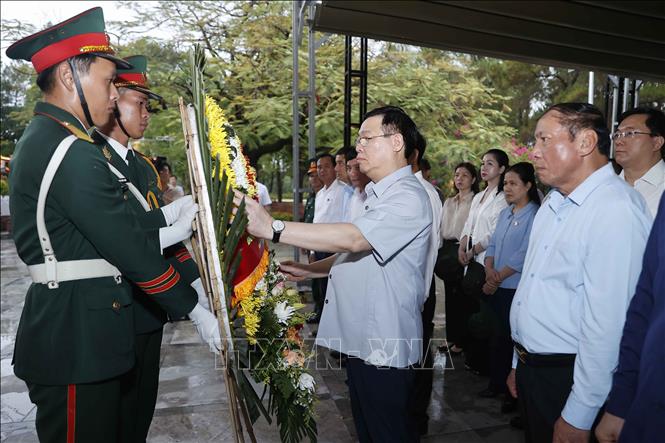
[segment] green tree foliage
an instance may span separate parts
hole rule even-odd
[[[272,192],[290,193],[292,107],[291,100],[292,66],[291,3],[260,1],[167,1],[161,2],[122,2],[135,13],[129,21],[108,23],[112,39],[122,55],[145,54],[149,59],[149,79],[153,88],[166,99],[167,108],[155,113],[139,149],[147,154],[167,156],[176,175],[183,179],[187,173],[178,102],[180,95],[190,102],[190,82],[187,68],[187,52],[195,42],[203,44],[209,56],[206,77],[207,92],[219,102],[245,145],[245,151]],[[433,175],[449,187],[453,164],[463,160],[477,162],[484,151],[492,147],[503,147],[507,150],[528,144],[538,117],[544,108],[559,101],[586,101],[588,74],[583,71],[526,64],[369,40],[368,108],[386,104],[400,105],[410,113],[428,140],[427,157],[433,165]],[[317,39],[325,38],[316,51],[316,145],[338,148],[343,145],[344,36],[317,34]],[[11,152],[18,135],[31,116],[33,105],[40,95],[35,85],[31,67],[25,63],[13,63],[2,67],[2,154]],[[665,108],[665,84],[645,83],[640,92],[641,104]],[[299,106],[302,177],[307,155],[307,101],[302,99]],[[19,22],[3,20],[3,41],[10,41],[35,30]],[[307,89],[307,32],[304,32],[300,53],[300,90]],[[596,103],[604,110],[605,75],[596,72]],[[353,109],[357,112],[357,96]]]
[[[184,60],[179,49],[200,41],[210,54],[207,71],[207,92],[215,98],[226,111],[230,121],[238,131],[251,162],[256,165],[260,157],[270,153],[281,161],[261,161],[263,181],[272,176],[291,175],[291,123],[292,115],[291,92],[292,63],[291,4],[286,2],[163,2],[156,5],[131,4],[137,14],[133,21],[122,24],[129,32],[116,31],[117,35],[132,35],[132,29],[169,26],[176,30],[175,37],[169,44],[175,57],[182,60],[153,64],[154,57],[169,60],[164,54],[151,52],[154,48],[146,44],[142,47],[150,59],[150,76],[156,90],[165,94],[169,103],[175,104],[175,96],[168,97],[169,93],[182,94],[186,88],[187,80],[182,71],[174,68]],[[506,108],[501,108],[504,97],[468,74],[469,69],[443,52],[384,43],[373,42],[369,62],[369,108],[383,104],[399,104],[412,115],[429,140],[428,157],[434,160],[435,174],[446,175],[449,163],[465,160],[477,160],[482,151],[507,141],[514,133],[506,123]],[[317,146],[342,147],[343,135],[344,36],[328,36],[317,49],[316,60]],[[149,140],[170,132],[160,126],[178,119],[169,111],[157,113],[146,136]],[[307,33],[300,51],[301,91],[307,88]],[[300,104],[301,132],[300,137],[304,147],[307,137],[307,103],[303,99]],[[169,148],[163,144],[150,144],[150,153],[163,152]],[[171,84],[162,83],[158,71],[167,69]],[[122,47],[126,51],[139,49],[134,42]],[[176,149],[182,144],[178,134],[172,144]],[[303,152],[299,160],[303,165],[307,154]]]
[[[464,63],[473,69],[476,77],[485,85],[501,92],[509,97],[505,103],[510,109],[508,116],[508,123],[517,130],[517,144],[526,144],[531,140],[537,119],[545,108],[553,104],[563,102],[586,102],[588,98],[588,71],[535,65],[514,61],[509,61],[483,57],[460,55]],[[665,109],[665,83],[645,82],[639,91],[640,105]],[[594,82],[594,103],[604,112],[606,103],[605,92],[608,75],[596,72]]]

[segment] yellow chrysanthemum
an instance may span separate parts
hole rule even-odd
[[[251,344],[255,344],[256,340],[255,336],[259,329],[260,323],[260,319],[258,313],[262,302],[260,298],[256,297],[248,297],[240,301],[240,308],[238,312],[239,316],[244,317],[245,321],[245,329],[247,333],[248,339]]]
[[[215,159],[219,156],[221,167],[219,172],[220,178],[224,170],[229,180],[229,185],[236,188],[236,179],[235,174],[231,166],[232,161],[230,147],[228,144],[228,135],[224,127],[227,121],[222,110],[211,97],[206,96],[205,103],[205,111],[208,124],[208,138],[210,145],[212,158]]]

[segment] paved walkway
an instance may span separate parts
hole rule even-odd
[[[148,442],[232,442],[225,389],[221,373],[214,368],[214,358],[200,342],[196,333],[188,320],[166,325],[162,347],[162,358],[159,393],[155,415]],[[486,442],[509,443],[522,441],[521,433],[510,428],[507,423],[511,416],[500,414],[498,400],[479,399],[475,394],[486,387],[487,379],[475,376],[463,370],[461,358],[448,359],[443,355],[438,355],[439,368],[435,373],[430,414],[429,434],[423,438],[423,442]],[[0,442],[37,442],[34,426],[35,408],[29,400],[25,383],[14,376],[11,361],[16,331],[29,281],[26,267],[18,258],[12,240],[4,233],[0,241],[1,281],[1,298],[0,345],[1,369]],[[356,441],[343,369],[321,369],[313,372],[317,383],[319,441],[339,443]],[[254,427],[259,442],[279,442],[277,429],[261,418]],[[435,337],[443,337],[442,327],[444,323],[442,286],[440,280],[437,285],[437,305]],[[323,350],[318,353],[318,367],[335,367],[339,364]],[[292,258],[292,249],[279,245],[277,257]],[[307,325],[303,335],[313,337],[311,328]]]

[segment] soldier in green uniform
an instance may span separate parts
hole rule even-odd
[[[40,442],[118,442],[119,436],[122,378],[135,364],[133,303],[132,288],[125,278],[133,281],[172,317],[181,317],[198,308],[196,292],[160,254],[158,231],[146,232],[133,212],[118,180],[111,172],[101,151],[88,134],[87,129],[110,119],[118,93],[113,83],[117,66],[130,67],[126,62],[115,57],[104,29],[102,8],[94,8],[15,43],[7,49],[8,58],[30,60],[38,73],[37,84],[43,92],[43,101],[37,104],[34,116],[17,144],[12,163],[10,201],[14,240],[20,257],[28,266],[33,283],[28,290],[17,332],[13,361],[15,374],[26,382],[31,400],[37,406],[36,427]],[[215,339],[220,333],[211,326],[207,339]],[[177,211],[179,217],[191,217],[195,210],[191,211]]]
[[[115,117],[97,131],[107,142],[100,148],[110,164],[135,186],[140,194],[131,196],[134,210],[139,214],[162,207],[160,177],[150,159],[132,148],[129,140],[142,138],[150,119],[149,99],[163,101],[162,97],[150,90],[147,79],[147,58],[139,55],[125,58],[133,67],[128,69],[118,69],[115,82],[119,95]],[[122,442],[145,442],[153,415],[157,396],[162,328],[167,319],[166,312],[135,285],[134,290],[137,365],[123,379]],[[160,230],[160,244],[164,249],[164,255],[180,274],[182,279],[196,289],[202,306],[208,307],[208,300],[202,286],[197,266],[183,243],[172,243],[180,237],[171,233],[164,220],[159,226]]]
[[[306,201],[304,208],[303,222],[307,223],[311,223],[313,222],[315,206],[315,200],[316,194],[323,188],[323,184],[321,180],[318,176],[316,159],[311,159],[309,162],[309,167],[307,172],[309,183],[311,190]]]

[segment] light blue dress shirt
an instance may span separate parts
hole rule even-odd
[[[611,165],[607,164],[596,171],[566,197],[554,189],[544,201],[534,220],[521,280],[511,306],[510,321],[512,338],[530,352],[544,354],[560,353],[577,354],[574,366],[573,386],[561,415],[566,422],[580,429],[590,429],[599,409],[604,403],[610,390],[612,374],[618,363],[619,345],[628,305],[634,293],[641,266],[651,218],[643,198],[615,174]]]
[[[432,221],[432,212],[427,194],[408,166],[396,171],[378,182],[367,184],[364,211],[353,222],[373,248],[369,251],[339,254],[329,274],[327,293],[316,340],[317,345],[327,347],[364,360],[376,366],[405,367],[420,361],[422,350],[422,326],[421,313],[425,297],[426,274],[426,267]]]
[[[526,206],[520,209],[517,213],[513,213],[514,203],[503,209],[499,215],[496,228],[490,240],[485,257],[494,257],[494,268],[498,271],[507,266],[518,272],[507,278],[500,284],[500,288],[516,289],[519,282],[527,250],[529,238],[534,217],[540,205],[530,201]]]

